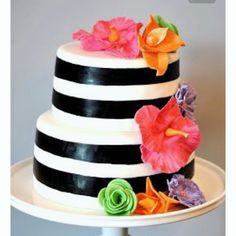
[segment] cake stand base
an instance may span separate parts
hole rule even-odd
[[[196,158],[196,171],[193,179],[199,186],[206,198],[207,202],[199,206],[191,208],[179,210],[162,214],[133,216],[110,216],[100,212],[70,207],[51,201],[39,195],[33,188],[33,162],[31,158],[12,165],[11,171],[11,200],[12,206],[30,215],[44,219],[67,224],[71,224],[83,226],[100,227],[102,228],[102,234],[99,236],[129,236],[128,231],[128,227],[137,227],[154,225],[170,223],[185,220],[202,215],[216,208],[224,201],[225,193],[225,188],[224,184],[225,180],[225,175],[223,170],[214,164],[201,158]]]
[[[111,228],[102,228],[102,234],[99,236],[132,236],[128,234],[128,228],[113,228],[109,227]]]

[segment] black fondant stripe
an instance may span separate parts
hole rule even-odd
[[[67,62],[57,57],[56,61],[55,72],[55,76],[59,78],[74,82],[85,84],[102,85],[139,85],[146,84],[161,83],[170,81],[179,78],[179,60],[169,64],[168,68],[166,72],[163,76],[156,76],[156,71],[149,68],[120,69],[104,68],[91,67],[78,65]]]
[[[38,181],[49,187],[60,191],[83,195],[96,197],[101,189],[106,186],[113,179],[109,178],[101,178],[85,176],[63,172],[48,167],[44,165],[39,162],[34,157],[34,175]],[[171,178],[174,174],[158,174],[156,175],[150,176],[152,182],[155,188],[160,191],[164,191],[167,190],[167,185],[166,180]],[[136,193],[145,191],[146,176],[142,177],[132,178],[126,179],[131,185]],[[186,177],[189,178],[193,177],[194,171],[194,160],[187,165],[181,169],[176,173],[182,174]]]
[[[65,95],[60,93],[53,89],[52,103],[55,107],[67,113],[73,114],[78,116],[89,117],[101,118],[116,119],[134,118],[135,114],[142,106],[147,105],[153,105],[159,108],[161,108],[169,101],[170,97],[147,100],[122,101],[106,101],[86,99],[78,98]]]
[[[48,152],[61,157],[90,162],[100,163],[123,164],[137,164],[142,163],[140,150],[139,147],[141,145],[98,145],[70,142],[51,137],[37,130],[36,133],[35,144],[41,149]]]

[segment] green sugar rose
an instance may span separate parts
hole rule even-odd
[[[113,179],[105,188],[101,189],[98,195],[98,199],[100,204],[104,207],[105,212],[110,215],[130,215],[136,208],[137,203],[137,199],[135,194],[131,186],[126,180],[122,179]]]

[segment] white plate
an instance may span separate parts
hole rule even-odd
[[[81,209],[64,206],[48,200],[42,197],[34,191],[32,183],[33,174],[32,167],[32,158],[13,164],[11,171],[11,184],[12,206],[28,214],[45,219],[62,223],[85,226],[106,227],[129,227],[155,225],[185,220],[208,212],[216,208],[224,201],[225,193],[225,189],[224,185],[225,179],[225,175],[223,170],[214,164],[201,158],[196,158],[196,164],[195,175],[193,179],[198,185],[203,192],[207,200],[207,202],[199,206],[162,214],[143,216],[109,216],[95,212]]]

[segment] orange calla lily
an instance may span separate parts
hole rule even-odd
[[[157,76],[163,75],[166,71],[168,66],[169,60],[168,53],[172,52],[176,50],[180,47],[185,45],[184,41],[175,33],[166,28],[160,27],[157,21],[151,15],[149,21],[142,35],[138,32],[138,38],[140,49],[145,60],[148,66],[153,69],[157,70]]]
[[[178,201],[172,198],[168,197],[165,193],[161,192],[157,192],[153,186],[149,177],[147,177],[146,180],[146,192],[144,193],[138,193],[136,194],[137,200],[138,201],[137,206],[134,212],[134,214],[138,214],[145,215],[163,213],[168,212],[170,209],[178,204]]]

